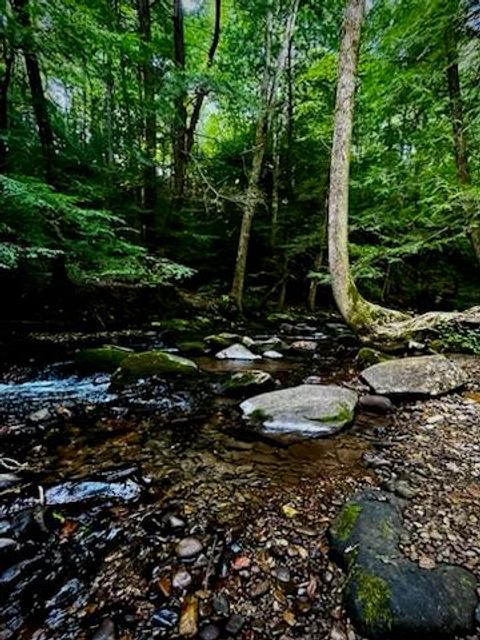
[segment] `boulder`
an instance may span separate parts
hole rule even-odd
[[[248,399],[240,405],[245,417],[261,425],[266,433],[291,436],[303,438],[328,436],[338,431],[353,420],[355,407],[357,403],[357,393],[339,386],[311,385],[304,384],[299,386],[266,393]]]
[[[273,360],[277,359],[282,359],[283,355],[279,352],[274,350],[268,350],[262,353],[264,358]]]
[[[120,347],[116,345],[107,345],[99,348],[88,348],[77,351],[74,356],[75,362],[78,366],[85,370],[92,371],[111,372],[115,371],[126,358],[134,352],[131,349]]]
[[[179,350],[183,353],[193,356],[200,356],[205,354],[205,346],[204,342],[192,340],[193,341],[182,341],[177,344]]]
[[[411,357],[386,361],[367,368],[361,374],[362,378],[378,395],[438,396],[454,390],[462,386],[468,380],[465,372],[453,362],[441,355]]]
[[[247,348],[243,345],[239,343],[236,343],[217,353],[215,357],[218,359],[243,360],[248,361],[262,360],[261,356],[254,354]]]
[[[127,383],[138,379],[154,375],[191,374],[199,371],[196,363],[188,359],[173,354],[160,351],[150,351],[132,354],[122,361],[112,380],[115,383]]]
[[[346,610],[360,634],[373,640],[395,640],[406,639],[417,640],[450,638],[472,632],[474,628],[474,616],[477,603],[475,575],[460,567],[445,564],[433,570],[423,569],[402,555],[398,547],[402,529],[402,514],[398,501],[381,492],[364,492],[347,503],[332,524],[329,532],[332,551],[335,558],[349,573],[344,594]]]
[[[250,392],[265,390],[274,386],[274,378],[267,372],[259,370],[250,370],[241,372],[234,373],[224,386],[224,391],[231,395],[241,394],[249,391]]]

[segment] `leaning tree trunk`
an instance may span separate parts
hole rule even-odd
[[[177,93],[174,102],[173,150],[173,208],[178,211],[182,208],[184,195],[186,174],[186,162],[185,145],[187,126],[186,91],[182,88]],[[183,76],[186,61],[185,54],[185,47],[183,13],[182,0],[173,0],[173,28],[174,50],[174,60],[177,71],[182,75],[181,83],[183,88],[184,79]]]
[[[480,306],[470,309],[462,313],[450,312],[433,312],[414,317],[370,303],[360,295],[354,283],[350,268],[348,250],[348,187],[355,89],[361,29],[364,11],[364,0],[349,0],[346,10],[340,54],[333,142],[331,159],[328,232],[329,263],[333,292],[338,308],[347,324],[351,326],[364,341],[383,347],[404,346],[410,339],[443,325],[461,322],[480,325]]]
[[[346,322],[359,333],[369,332],[374,325],[382,322],[403,319],[407,317],[403,314],[374,305],[366,301],[358,292],[351,273],[348,250],[348,223],[350,156],[351,148],[356,80],[361,32],[365,0],[349,0],[345,14],[340,52],[333,141],[331,158],[328,227],[329,265],[332,283],[333,294],[339,310]]]
[[[12,74],[13,62],[13,54],[9,52],[7,43],[5,41],[3,48],[4,65],[3,75],[0,82],[0,173],[5,173],[8,165],[8,145],[7,141],[8,133],[8,93]]]

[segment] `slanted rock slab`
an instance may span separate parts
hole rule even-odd
[[[464,385],[467,380],[465,372],[456,364],[444,356],[440,355],[413,357],[391,360],[379,363],[364,370],[361,375],[362,379],[379,395],[438,396],[452,391]]]
[[[255,354],[251,352],[248,348],[238,342],[237,344],[232,345],[221,351],[216,354],[216,358],[219,359],[242,360],[249,361],[262,360],[261,356]]]
[[[366,492],[346,503],[332,525],[329,532],[332,551],[335,558],[349,573],[344,595],[347,613],[362,636],[376,640],[420,640],[447,639],[473,632],[475,626],[474,617],[478,602],[476,594],[476,580],[473,574],[459,566],[443,565],[433,570],[423,569],[403,556],[398,548],[402,527],[402,514],[398,501],[382,492]]]
[[[304,384],[299,386],[261,394],[246,400],[240,405],[245,417],[261,425],[264,431],[270,434],[301,436],[302,438],[327,436],[337,432],[353,420],[354,412],[357,402],[357,394],[350,390],[334,385],[312,385]]]

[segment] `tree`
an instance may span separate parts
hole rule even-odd
[[[394,343],[403,342],[413,334],[444,323],[467,318],[479,318],[480,308],[475,308],[463,314],[447,313],[429,313],[414,319],[403,313],[373,304],[364,299],[358,291],[351,273],[348,246],[348,225],[350,160],[356,83],[362,23],[365,9],[365,0],[349,0],[346,8],[341,39],[333,141],[332,146],[330,180],[328,234],[329,264],[334,297],[339,310],[346,322],[362,337],[371,342],[378,342],[384,346]]]
[[[273,22],[273,17],[270,7],[267,13],[265,45],[265,62],[261,92],[261,105],[256,124],[252,163],[248,180],[248,185],[244,200],[244,204],[233,280],[230,294],[238,309],[242,311],[246,266],[252,223],[257,206],[260,200],[259,185],[262,167],[267,146],[270,121],[274,114],[276,105],[277,91],[280,79],[285,70],[294,32],[299,5],[299,0],[292,0],[288,9],[283,31],[280,39],[282,43],[277,56],[272,58]]]

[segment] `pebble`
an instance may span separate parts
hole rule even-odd
[[[182,589],[186,588],[190,585],[192,581],[192,577],[188,572],[184,570],[180,570],[174,575],[172,583],[173,587],[178,589]]]
[[[110,619],[103,620],[98,629],[93,636],[92,640],[115,640],[115,627],[114,622]]]
[[[191,558],[197,555],[201,552],[203,548],[203,544],[196,538],[191,537],[187,537],[180,541],[177,546],[176,550],[177,554],[180,558]]]
[[[241,631],[246,622],[244,617],[238,614],[233,614],[229,619],[227,623],[225,628],[228,634],[235,636]]]
[[[284,567],[280,567],[275,570],[274,574],[277,580],[283,583],[289,583],[291,579],[291,575],[289,570]]]
[[[208,624],[201,628],[199,636],[201,640],[217,640],[220,636],[220,629],[216,625],[212,624]]]
[[[377,413],[388,413],[393,411],[395,407],[391,400],[385,396],[375,395],[365,395],[360,398],[359,403],[360,408],[366,411]]]
[[[230,606],[229,602],[227,598],[224,594],[215,594],[212,603],[213,609],[216,615],[221,616],[225,616],[229,615],[230,610]]]
[[[409,500],[415,497],[418,493],[418,491],[410,486],[407,482],[400,480],[395,485],[395,493],[400,497]]]
[[[153,626],[168,629],[173,628],[176,626],[179,617],[177,612],[167,608],[162,608],[154,613],[152,617],[152,622]]]
[[[27,416],[27,420],[31,422],[36,423],[42,422],[50,418],[50,413],[49,409],[46,408],[35,411]]]

